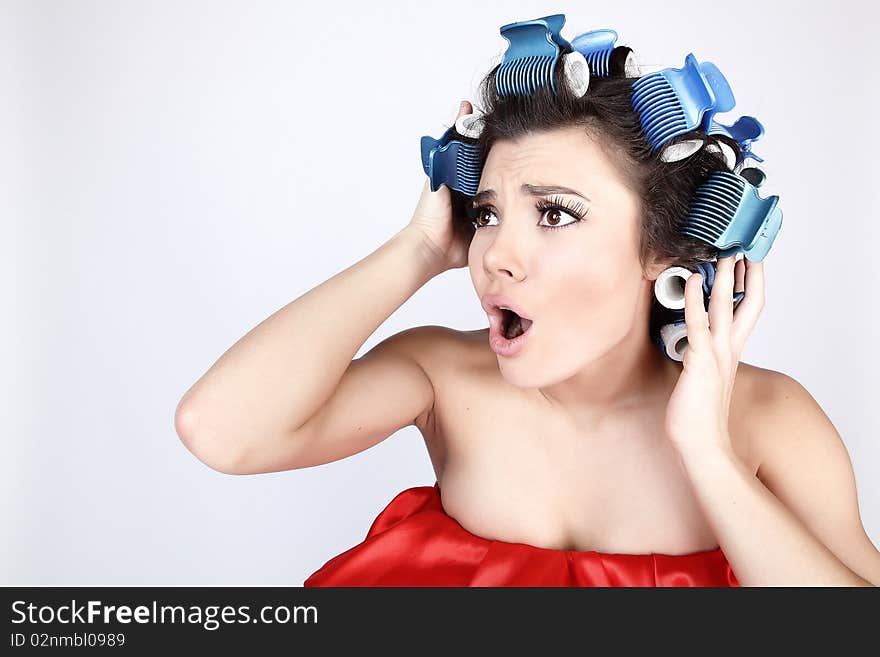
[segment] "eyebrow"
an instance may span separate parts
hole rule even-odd
[[[551,185],[539,186],[526,183],[521,186],[521,192],[534,196],[544,196],[552,194],[561,194],[574,195],[591,202],[591,199],[583,194],[573,189],[567,187],[556,185]],[[471,203],[475,205],[483,201],[496,199],[497,195],[494,189],[487,189],[479,192],[473,197]]]

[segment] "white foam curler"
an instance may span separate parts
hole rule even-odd
[[[736,165],[736,153],[730,145],[720,140],[716,145],[715,143],[707,145],[707,151],[714,152],[721,152],[729,168],[733,170]]]
[[[639,64],[639,68],[641,76],[647,75],[653,73],[662,71],[671,67],[662,65],[643,64]]]
[[[483,125],[482,116],[484,115],[480,112],[474,112],[474,113],[462,115],[455,122],[455,126],[456,130],[460,135],[475,139],[479,138],[482,131]]]
[[[627,56],[624,65],[624,76],[627,78],[639,78],[642,74],[641,69],[634,52],[631,49]]]
[[[590,78],[590,72],[589,65],[585,57],[581,52],[575,50],[563,56],[564,75],[568,85],[576,97],[582,97],[588,90]]]
[[[671,144],[665,147],[661,154],[661,160],[667,162],[676,162],[685,159],[702,148],[704,144],[704,140],[700,139],[690,139]]]
[[[676,310],[685,308],[685,285],[687,280],[693,272],[684,267],[678,266],[668,268],[661,273],[655,281],[654,288],[654,294],[660,304],[667,308]]]
[[[663,325],[660,330],[660,337],[663,343],[666,353],[671,359],[681,362],[687,349],[688,345],[686,323],[680,323]]]

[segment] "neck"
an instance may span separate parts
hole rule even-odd
[[[553,385],[538,388],[545,400],[559,411],[571,417],[580,426],[595,427],[605,419],[654,403],[667,402],[680,372],[681,365],[668,359],[651,340],[648,329],[649,309],[647,313],[639,312],[631,330],[617,343],[600,357],[589,363],[572,377]]]

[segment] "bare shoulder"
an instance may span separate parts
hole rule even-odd
[[[758,367],[741,362],[738,368],[735,394],[741,393],[742,400],[748,412],[757,416],[766,421],[792,418],[802,412],[819,409],[817,402],[802,384],[790,375],[775,370]]]
[[[480,342],[479,335],[485,336],[485,330],[461,331],[445,326],[431,324],[407,329],[396,334],[393,338],[411,359],[416,362],[428,378],[434,391],[434,403],[415,419],[415,425],[429,443],[429,449],[439,449],[435,413],[439,402],[444,396],[443,391],[447,383],[462,376],[481,351],[478,347]],[[432,453],[431,458],[436,468],[442,468],[443,457],[441,453]]]
[[[401,340],[401,345],[412,358],[416,360],[429,375],[439,375],[445,365],[455,364],[459,365],[472,354],[476,355],[475,347],[478,341],[476,337],[481,331],[462,331],[439,325],[423,325],[404,330],[394,336]]]
[[[729,412],[729,425],[732,445],[736,453],[749,467],[753,474],[757,473],[763,456],[762,443],[765,432],[760,414],[766,406],[766,389],[774,385],[775,376],[780,373],[743,362],[740,362],[737,368],[736,377]]]
[[[766,410],[769,401],[768,394],[775,394],[785,388],[786,380],[795,381],[783,373],[740,361],[737,370],[734,393],[734,401],[740,403],[751,412],[759,410]]]
[[[462,368],[488,350],[479,348],[485,341],[486,329],[467,331],[463,331],[440,325],[423,325],[404,330],[393,336],[403,351],[420,365],[434,385],[439,383],[445,372],[454,370],[460,373]]]
[[[749,379],[746,412],[750,414],[760,461],[756,475],[765,487],[778,499],[832,552],[866,584],[880,585],[880,555],[861,522],[858,493],[852,461],[844,440],[822,407],[806,387],[793,377],[780,372],[758,368],[746,368],[744,381]]]
[[[731,426],[736,426],[740,433],[748,437],[749,445],[759,465],[775,454],[793,447],[791,443],[804,434],[799,430],[807,423],[814,425],[818,423],[833,431],[833,426],[816,400],[802,384],[791,376],[779,371],[759,367],[741,362],[738,367],[734,395],[731,405]]]

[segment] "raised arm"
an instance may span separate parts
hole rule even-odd
[[[431,384],[416,362],[406,354],[414,345],[413,335],[397,337],[376,348],[371,356],[352,360],[367,338],[400,306],[441,269],[432,249],[426,245],[420,232],[407,227],[362,260],[302,295],[260,323],[231,347],[183,396],[175,413],[175,427],[183,443],[199,460],[224,473],[246,473],[303,467],[325,459],[328,449],[299,430],[323,408],[331,408],[333,429],[347,437],[345,452],[356,453],[387,436],[432,403]],[[360,441],[343,426],[347,418],[359,418],[368,400],[386,419],[369,424]],[[347,455],[336,450],[337,459]],[[321,424],[329,420],[325,412]]]

